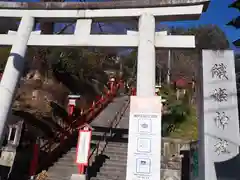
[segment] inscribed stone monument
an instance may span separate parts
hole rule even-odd
[[[201,161],[200,166],[200,180],[231,180],[240,179],[240,174],[236,178],[236,174],[231,167],[235,166],[239,166],[240,164],[235,164],[229,163],[226,167],[226,161],[229,162],[230,159],[238,155],[239,151],[239,123],[238,108],[236,84],[234,56],[233,51],[230,50],[220,51],[203,50],[202,54],[203,58],[202,62],[203,80],[203,109],[202,107],[203,112],[202,119],[200,119],[200,128],[203,128],[201,132],[202,137],[200,140],[201,145],[199,161]]]

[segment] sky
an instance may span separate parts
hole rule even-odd
[[[226,36],[229,41],[231,48],[236,52],[240,53],[240,48],[236,49],[236,47],[231,43],[239,38],[240,38],[240,31],[235,28],[231,26],[226,26],[227,23],[238,16],[240,16],[240,11],[234,8],[229,8],[228,5],[229,5],[236,1],[237,0],[211,0],[210,4],[207,11],[201,15],[200,20],[190,21],[171,22],[167,22],[161,23],[169,26],[182,27],[188,28],[186,27],[192,27],[201,25],[214,24],[218,26],[224,32]],[[35,2],[40,0],[15,0],[19,2],[30,1]],[[65,0],[68,1],[80,1],[78,0]],[[97,1],[95,0],[84,0],[87,1]],[[102,0],[97,0],[100,1]]]
[[[190,27],[202,25],[213,24],[217,25],[224,32],[228,39],[230,43],[231,48],[232,48],[240,53],[240,49],[236,49],[232,42],[240,38],[240,31],[235,28],[231,26],[226,26],[227,23],[238,16],[240,16],[240,11],[234,8],[229,8],[228,5],[229,5],[236,1],[237,0],[211,0],[211,2],[209,6],[207,11],[201,15],[200,19],[196,21],[191,21],[173,22],[169,22],[163,23],[171,26],[184,27]]]

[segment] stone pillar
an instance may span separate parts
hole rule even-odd
[[[137,71],[137,96],[154,96],[155,94],[155,41],[155,19],[153,15],[145,13],[146,14],[141,15],[139,21],[139,41],[138,52]]]
[[[16,40],[12,46],[10,53],[0,84],[0,137],[2,137],[4,129],[12,104],[15,93],[18,86],[21,75],[24,68],[25,61],[24,60],[25,53],[27,49],[27,44],[31,33],[34,26],[34,18],[26,15],[22,19],[19,26],[16,37]]]
[[[233,51],[229,50],[219,51],[203,50],[202,55],[202,87],[201,98],[202,104],[200,110],[200,116],[199,121],[200,133],[199,142],[200,140],[199,163],[199,180],[223,180],[238,179],[240,178],[239,171],[240,160],[239,151],[239,144],[240,140],[239,131],[239,123],[238,106],[235,71],[234,55]]]

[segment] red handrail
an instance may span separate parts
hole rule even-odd
[[[84,111],[83,112],[79,117],[72,121],[70,125],[62,128],[62,131],[57,132],[55,138],[60,139],[60,143],[58,145],[59,148],[64,141],[69,139],[77,129],[86,123],[90,123],[112,100],[116,95],[118,90],[121,85],[121,81],[120,83],[116,83],[116,84],[112,83],[110,90],[111,91],[107,91],[106,95],[102,95],[101,98],[96,101],[97,102],[93,101],[91,107]],[[54,144],[54,139],[49,139],[46,143],[39,147],[39,150],[42,151],[46,152],[48,154],[46,159],[52,159],[48,157],[50,157],[55,154],[52,151],[58,147],[53,147]],[[35,148],[31,165],[35,167],[30,167],[30,176],[34,176],[36,173],[38,168],[38,164],[36,163],[39,155],[37,150]]]

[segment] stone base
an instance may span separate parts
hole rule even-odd
[[[71,179],[69,180],[86,180],[86,175],[78,174],[72,174]]]

